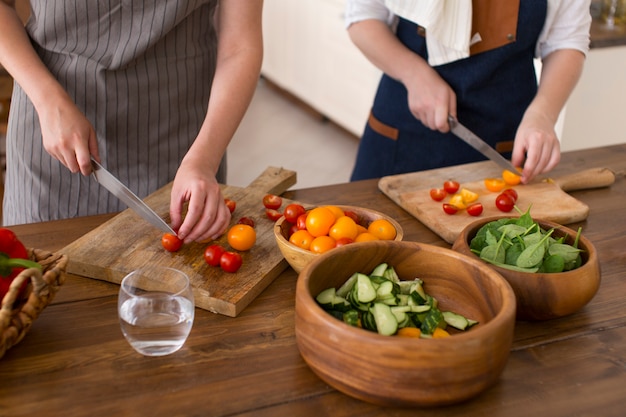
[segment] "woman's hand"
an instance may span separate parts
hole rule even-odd
[[[420,65],[416,66],[416,70],[402,80],[408,92],[408,105],[411,113],[427,127],[433,130],[437,130],[444,133],[449,131],[448,115],[451,115],[456,118],[456,95],[452,89],[439,75],[439,74],[424,62],[424,65]]]
[[[552,170],[560,162],[560,143],[555,132],[553,121],[543,113],[535,112],[530,108],[525,114],[523,119],[518,128],[514,144],[512,156],[512,163],[516,166],[523,166],[522,179],[522,183],[528,183],[537,175]]]
[[[92,125],[68,97],[63,93],[59,99],[51,99],[45,107],[38,109],[44,148],[50,155],[58,160],[73,173],[80,172],[86,176],[92,173],[91,156],[99,160],[96,134]]]
[[[207,173],[206,164],[200,159],[186,158],[178,169],[172,188],[170,206],[170,214],[172,222],[172,228],[177,231],[178,237],[187,243],[193,241],[203,241],[217,238],[225,232],[231,219],[231,214],[225,203],[220,187],[214,175]]]

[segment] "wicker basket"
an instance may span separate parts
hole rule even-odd
[[[31,268],[22,271],[11,284],[9,290],[2,300],[0,312],[0,359],[7,350],[21,341],[43,309],[50,303],[64,281],[64,274],[68,260],[67,256],[36,249],[28,250],[30,259],[35,261],[42,265],[42,270]],[[30,280],[27,291],[20,296],[20,288],[25,280]]]

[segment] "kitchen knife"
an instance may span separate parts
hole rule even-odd
[[[506,159],[488,144],[460,123],[453,117],[449,115],[448,119],[451,131],[458,137],[478,151],[488,158],[502,167],[514,173],[519,171],[513,166],[511,162]]]
[[[93,175],[98,182],[119,199],[132,209],[144,219],[157,228],[165,232],[177,235],[170,226],[137,196],[114,176],[104,168],[96,161],[92,158]]]

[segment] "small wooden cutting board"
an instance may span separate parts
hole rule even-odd
[[[59,251],[69,256],[67,272],[78,275],[119,284],[125,275],[146,265],[159,265],[172,267],[183,271],[189,276],[193,287],[196,306],[200,308],[231,317],[235,317],[275,279],[288,265],[277,246],[273,233],[273,222],[266,217],[262,200],[266,193],[281,194],[296,183],[296,172],[270,166],[246,188],[222,185],[222,195],[235,201],[236,207],[231,220],[232,225],[244,216],[254,218],[257,240],[252,249],[242,253],[243,265],[236,273],[224,273],[220,268],[207,265],[203,256],[207,243],[192,243],[184,245],[177,253],[166,252],[160,244],[163,232],[153,227],[131,210],[127,209],[92,231]],[[169,223],[169,207],[172,182],[143,199],[151,208]],[[228,248],[226,235],[214,242]],[[284,199],[283,206],[289,203]]]
[[[441,202],[432,200],[429,193],[430,188],[442,188],[444,181],[452,179],[460,182],[461,188],[465,188],[479,194],[479,201],[483,204],[484,210],[480,217],[504,215],[495,205],[495,198],[500,193],[488,191],[484,185],[484,178],[501,177],[501,168],[489,161],[480,162],[444,168],[385,177],[381,178],[378,185],[381,191],[451,245],[464,228],[477,219],[463,210],[451,216],[443,212],[442,205],[448,198]],[[518,193],[519,198],[516,204],[523,212],[531,207],[531,217],[539,219],[548,220],[564,225],[587,219],[589,207],[566,192],[570,191],[608,186],[615,181],[614,173],[607,169],[597,168],[555,179],[538,180],[526,185],[521,184],[513,187]]]

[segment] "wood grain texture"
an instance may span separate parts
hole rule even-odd
[[[149,416],[310,417],[329,416],[408,417],[526,417],[530,415],[558,417],[584,416],[623,417],[625,406],[626,310],[623,303],[626,290],[626,219],[624,209],[626,182],[620,174],[612,187],[574,192],[574,196],[591,208],[587,219],[569,227],[580,227],[596,247],[602,273],[602,283],[594,299],[578,312],[566,317],[538,322],[516,321],[513,344],[506,367],[495,385],[469,401],[450,406],[416,409],[379,406],[352,398],[328,385],[307,367],[296,346],[294,305],[297,274],[289,267],[235,318],[197,309],[194,326],[185,345],[178,353],[160,358],[145,358],[134,352],[122,337],[116,311],[117,284],[70,275],[50,306],[43,311],[23,341],[7,352],[0,362],[0,415],[5,416]],[[404,239],[450,248],[447,243],[377,189],[377,179],[351,183],[286,191],[282,197],[312,205],[343,204],[375,209],[395,218],[403,225]],[[110,217],[102,216],[11,227],[27,246],[53,250],[64,247]],[[554,177],[604,165],[621,174],[626,170],[626,144],[564,153]]]
[[[448,216],[442,209],[442,203],[447,201],[449,197],[442,202],[432,200],[429,193],[430,188],[442,188],[444,181],[451,179],[461,182],[461,187],[477,193],[484,208],[481,218],[504,214],[495,205],[495,199],[499,193],[487,190],[484,185],[484,178],[501,177],[501,169],[488,161],[380,178],[379,188],[390,198],[449,243],[453,243],[463,229],[477,219],[463,211]],[[531,216],[566,225],[584,220],[589,215],[589,206],[573,197],[561,189],[560,185],[565,183],[568,191],[593,188],[611,185],[615,178],[610,170],[592,169],[583,174],[574,172],[572,177],[559,178],[552,180],[548,178],[535,180],[530,184],[513,186],[519,196],[516,205],[523,211],[531,208]]]
[[[285,169],[269,167],[245,189],[223,185],[223,195],[236,201],[237,205],[231,221],[233,225],[242,215],[254,218],[256,223],[257,241],[251,250],[242,253],[243,265],[236,273],[224,273],[220,268],[208,266],[202,257],[207,244],[195,243],[186,244],[177,253],[166,252],[161,245],[162,232],[151,226],[129,208],[61,250],[70,260],[68,267],[69,273],[119,284],[125,275],[146,265],[162,265],[179,269],[188,275],[193,286],[196,306],[217,313],[235,317],[274,279],[288,266],[276,245],[273,235],[273,223],[265,216],[261,198],[267,193],[280,194],[296,182],[296,173]],[[170,183],[146,198],[145,202],[158,214],[169,222]],[[225,234],[215,242],[229,248]]]

